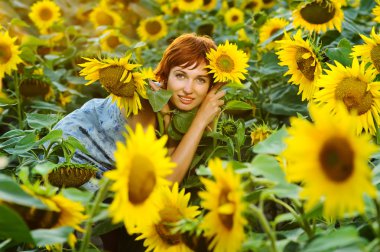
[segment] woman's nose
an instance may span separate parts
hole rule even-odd
[[[185,93],[189,94],[192,93],[193,89],[193,81],[189,79],[188,82],[187,80],[183,89]]]

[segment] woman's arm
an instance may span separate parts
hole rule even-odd
[[[171,155],[172,161],[178,165],[174,169],[173,173],[166,178],[169,180],[175,182],[181,182],[187,172],[196,151],[199,143],[202,137],[203,133],[206,128],[221,111],[220,105],[221,106],[225,103],[221,98],[225,95],[225,91],[218,91],[222,84],[216,84],[208,93],[201,105],[191,125]]]

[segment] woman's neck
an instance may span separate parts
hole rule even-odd
[[[127,123],[134,131],[136,126],[139,122],[143,127],[144,129],[148,127],[150,125],[154,126],[155,129],[156,127],[156,115],[153,111],[150,104],[148,100],[141,99],[142,108],[138,113],[137,115],[133,115],[126,118]]]

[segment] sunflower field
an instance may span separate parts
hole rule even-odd
[[[0,251],[262,251],[266,252],[369,251],[380,251],[380,0],[65,0],[0,0]],[[168,156],[167,139],[180,140],[189,128],[196,111],[172,111],[169,128],[164,130],[161,109],[172,96],[167,90],[151,91],[147,80],[156,80],[154,71],[166,48],[174,38],[186,33],[210,36],[218,46],[207,55],[210,62],[208,67],[215,80],[227,83],[221,88],[226,91],[221,114],[214,120],[214,127],[204,133],[186,176],[181,183],[171,183],[166,179],[176,165]],[[159,127],[144,130],[139,124],[134,131],[126,125],[125,141],[117,141],[112,161],[113,169],[98,177],[98,168],[92,163],[78,163],[73,159],[74,153],[88,153],[87,148],[77,139],[54,127],[64,117],[92,99],[107,97],[128,116],[138,114],[148,100],[158,117]]]

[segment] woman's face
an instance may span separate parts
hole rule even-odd
[[[194,69],[195,64],[189,67],[185,68],[179,66],[173,67],[170,71],[167,84],[167,90],[171,90],[173,94],[171,98],[171,102],[180,110],[188,111],[200,105],[206,96],[210,86],[210,79],[207,72],[205,68],[205,63],[201,63]]]

